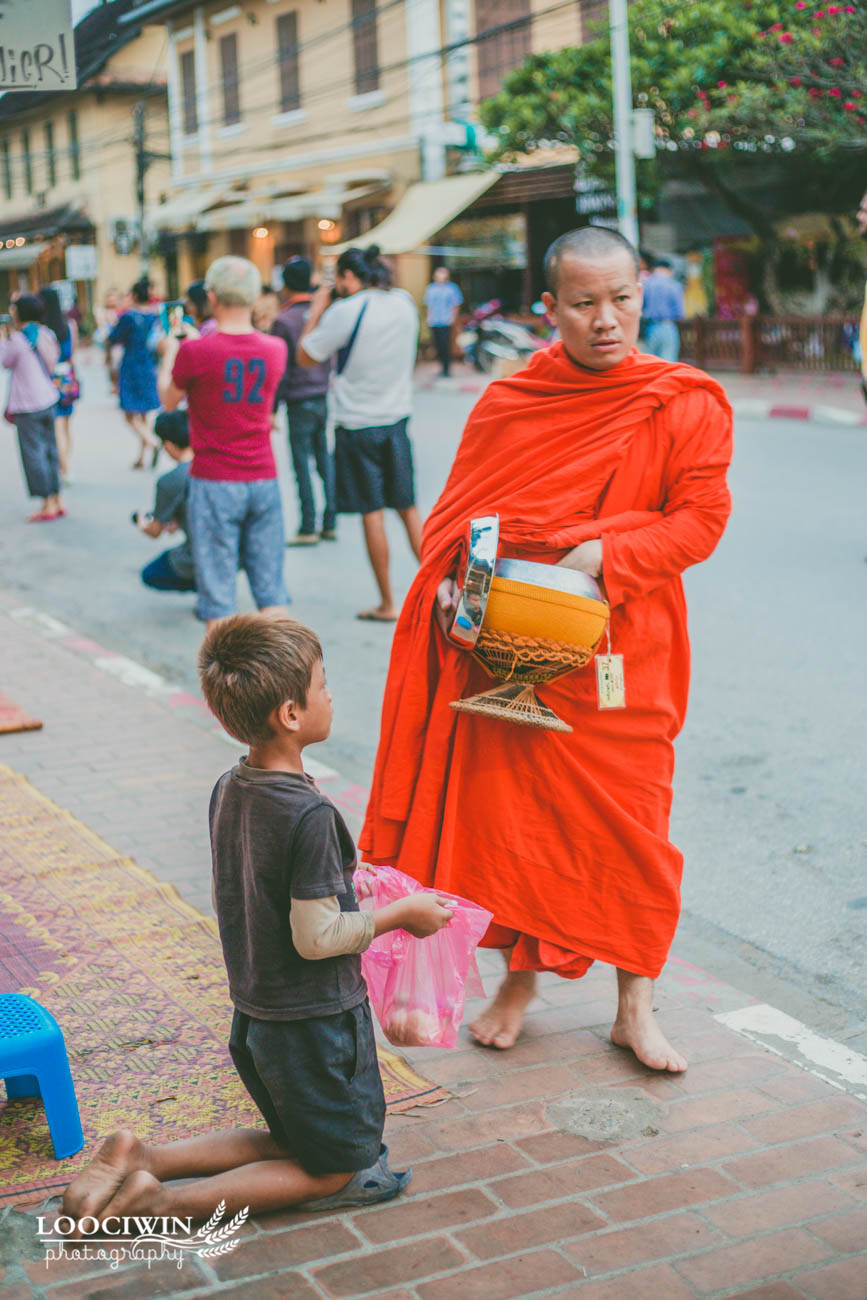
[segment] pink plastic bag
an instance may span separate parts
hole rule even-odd
[[[455,1047],[467,996],[483,996],[484,992],[474,953],[492,918],[492,913],[469,901],[436,889],[436,896],[446,900],[456,913],[448,925],[429,938],[416,939],[403,929],[380,935],[362,955],[362,967],[372,1005],[386,1037],[393,1045]],[[361,910],[373,910],[424,889],[418,882],[391,867],[361,868],[356,872],[355,883]]]

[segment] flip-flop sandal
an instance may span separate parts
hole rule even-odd
[[[299,1211],[311,1212],[339,1210],[391,1200],[407,1187],[412,1177],[412,1170],[396,1173],[390,1169],[387,1162],[388,1148],[383,1145],[380,1156],[376,1164],[365,1170],[357,1172],[347,1184],[338,1192],[329,1196],[296,1204],[292,1208]]]
[[[28,522],[48,522],[56,520],[59,516],[59,512],[53,512],[39,511],[28,517]]]
[[[360,611],[356,616],[357,620],[384,623],[395,623],[397,620],[397,615],[393,616],[383,616],[372,610]]]

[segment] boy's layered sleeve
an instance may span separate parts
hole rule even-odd
[[[368,947],[374,936],[374,918],[372,914],[359,912],[353,895],[348,911],[342,909],[340,899],[347,894],[343,858],[337,826],[336,810],[325,801],[306,812],[296,827],[291,846],[293,865],[290,907],[290,924],[293,942],[300,956],[310,961],[361,952]]]

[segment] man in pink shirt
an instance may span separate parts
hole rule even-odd
[[[217,330],[206,337],[167,338],[157,386],[165,410],[173,410],[187,397],[190,444],[193,450],[187,511],[198,593],[197,614],[209,626],[235,612],[237,571],[245,570],[256,605],[263,612],[285,611],[288,600],[283,574],[285,539],[281,498],[271,443],[271,416],[276,390],[287,363],[286,342],[254,330],[250,312],[262,286],[257,268],[247,259],[229,256],[217,259],[209,268],[205,283]]]

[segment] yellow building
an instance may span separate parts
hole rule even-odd
[[[555,234],[575,223],[571,163],[562,169],[553,190],[537,176],[525,191],[513,181],[500,202],[501,173],[484,171],[474,129],[479,99],[497,89],[505,73],[529,54],[579,41],[587,19],[598,16],[599,0],[570,4],[548,0],[237,0],[143,0],[120,23],[164,22],[167,42],[168,125],[162,144],[172,159],[170,181],[145,218],[174,294],[203,273],[210,259],[228,251],[252,257],[267,278],[293,253],[321,259],[338,245],[358,239],[389,218],[389,251],[397,260],[399,281],[417,294],[427,282],[437,247],[431,238],[456,217],[483,203],[486,220],[484,244],[493,274],[501,261],[503,241],[513,249],[520,297],[532,291],[517,248],[539,243],[526,237],[530,205],[559,201]]]
[[[160,25],[147,26],[137,18],[134,0],[117,0],[94,9],[76,26],[75,39],[79,83],[77,90],[66,93],[11,92],[0,98],[0,311],[12,292],[32,290],[50,282],[73,281],[80,307],[86,313],[112,288],[126,291],[138,276],[142,262],[138,238],[137,153],[144,154],[151,139],[161,140],[166,131],[165,35]],[[167,159],[144,157],[144,201],[164,190],[170,169]],[[136,141],[136,105],[143,139]],[[124,15],[133,20],[122,25]]]

